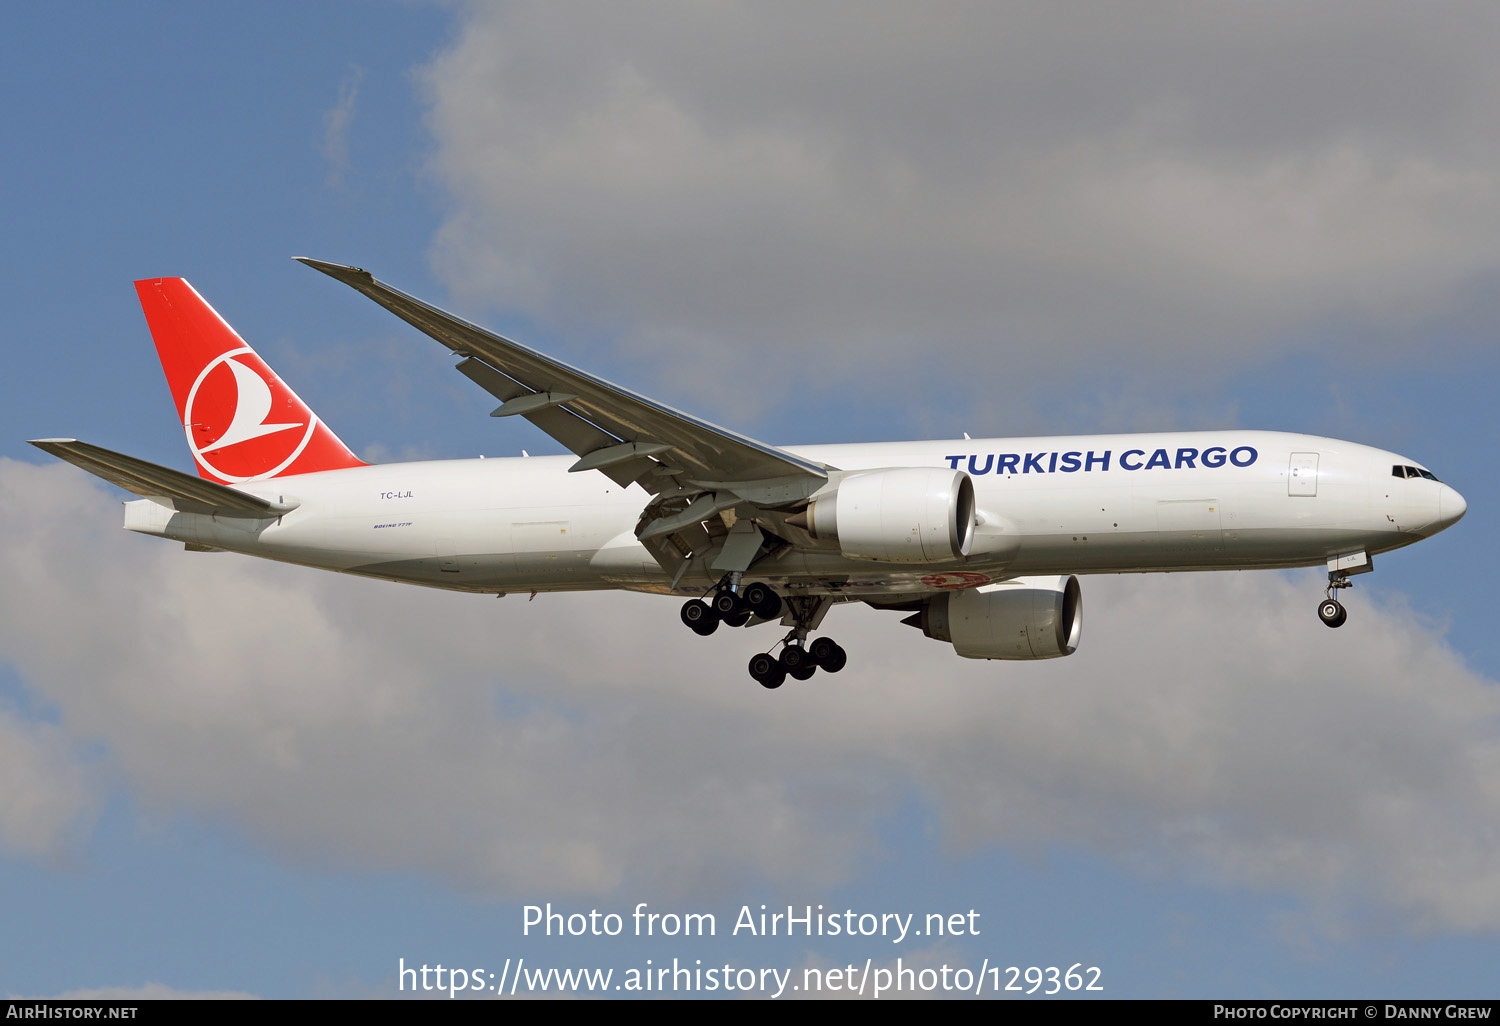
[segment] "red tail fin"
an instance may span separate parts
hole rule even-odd
[[[183,278],[137,280],[136,288],[200,476],[225,484],[364,465]]]

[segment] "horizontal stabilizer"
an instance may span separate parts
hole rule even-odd
[[[188,474],[73,439],[38,439],[29,443],[122,488],[180,511],[234,518],[257,519],[275,518],[296,508],[297,503],[274,503],[250,494]]]

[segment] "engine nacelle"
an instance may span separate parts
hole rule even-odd
[[[815,499],[797,519],[814,538],[836,540],[845,557],[903,563],[938,563],[962,558],[969,553],[975,531],[975,505],[973,485],[967,473],[947,468],[898,468],[852,473],[840,480],[834,493]]]
[[[1021,578],[973,589],[938,595],[926,601],[920,611],[902,622],[918,627],[929,637],[951,643],[958,655],[966,658],[1023,660],[1052,658],[1073,654],[1081,638],[1081,589],[1075,576]]]

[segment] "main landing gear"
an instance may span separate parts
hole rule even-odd
[[[768,586],[756,582],[739,591],[736,586],[725,581],[708,601],[693,599],[685,602],[681,609],[680,616],[684,624],[701,636],[708,636],[716,630],[721,622],[731,627],[744,626],[753,616],[762,620],[772,620],[781,616],[783,605],[781,598]]]
[[[763,583],[753,583],[740,590],[737,574],[728,574],[708,600],[692,599],[683,604],[680,615],[684,624],[702,637],[715,632],[721,623],[734,627],[744,626],[753,618],[762,623],[782,617],[784,610],[789,611],[793,627],[781,641],[782,650],[778,656],[760,652],[750,660],[749,671],[752,678],[768,689],[778,688],[788,676],[801,680],[807,680],[820,668],[827,672],[839,672],[847,663],[846,651],[830,638],[820,637],[807,645],[807,637],[820,621],[829,604],[827,599],[800,597],[784,600],[772,589]]]
[[[1331,628],[1341,627],[1346,621],[1348,616],[1346,608],[1333,596],[1336,590],[1352,587],[1352,583],[1345,574],[1330,571],[1328,585],[1324,601],[1319,605],[1318,614],[1321,620]]]
[[[750,676],[767,689],[779,688],[788,675],[797,680],[808,680],[819,668],[831,673],[840,671],[847,663],[847,655],[844,649],[830,638],[820,637],[804,648],[803,640],[797,639],[798,629],[794,628],[781,642],[783,647],[779,657],[773,657],[768,653],[759,653],[750,659],[749,668]]]

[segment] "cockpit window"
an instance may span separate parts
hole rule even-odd
[[[1420,473],[1416,467],[1406,465],[1405,470],[1407,478],[1411,479],[1420,477]]]
[[[1422,478],[1428,479],[1434,481],[1438,481],[1434,474],[1426,470],[1419,469],[1419,473]]]
[[[1404,479],[1405,475],[1405,468],[1400,465],[1395,465],[1393,468],[1393,476]]]
[[[1395,465],[1392,469],[1393,476],[1399,478],[1422,478],[1437,482],[1439,479],[1429,471],[1407,465]]]

